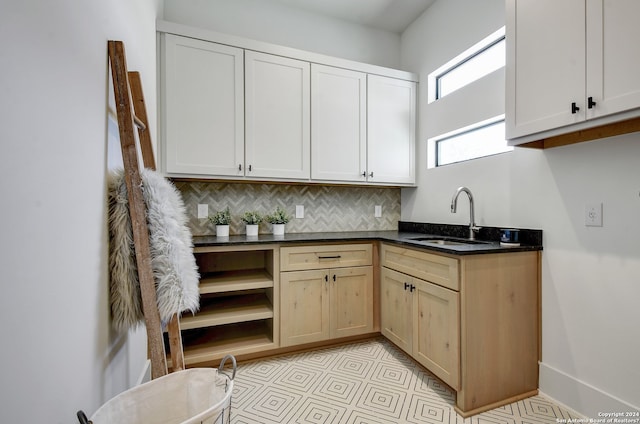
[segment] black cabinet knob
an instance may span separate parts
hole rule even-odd
[[[596,102],[593,99],[593,97],[588,97],[588,108],[591,109],[595,107],[596,106]]]
[[[576,114],[580,109],[576,104],[575,102],[572,102],[571,107],[571,112],[572,114]]]

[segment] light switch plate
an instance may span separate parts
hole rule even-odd
[[[374,210],[374,217],[376,218],[380,218],[382,215],[382,209],[381,205],[375,205]]]
[[[208,217],[208,205],[206,204],[198,204],[197,209],[197,215],[199,219],[203,219]]]
[[[585,222],[585,226],[599,227],[603,227],[602,215],[603,211],[603,207],[602,203],[595,203],[591,204],[585,204],[585,214],[584,218]]]

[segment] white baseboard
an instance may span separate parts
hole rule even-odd
[[[542,394],[588,418],[603,418],[602,413],[622,413],[627,412],[640,411],[640,408],[622,400],[591,385],[550,366],[544,363],[539,364],[540,391]]]
[[[151,381],[151,365],[150,360],[147,359],[145,362],[141,372],[136,383],[136,386],[145,383],[149,381]]]

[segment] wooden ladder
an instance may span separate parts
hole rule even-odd
[[[129,209],[133,231],[133,238],[138,272],[151,366],[151,375],[152,379],[166,375],[168,371],[163,336],[163,331],[157,304],[155,284],[151,264],[148,227],[146,219],[146,208],[141,187],[141,180],[134,127],[137,126],[144,168],[156,169],[140,76],[138,72],[128,72],[124,44],[120,41],[108,41],[108,53],[112,76],[125,178],[128,193]],[[175,313],[168,325],[169,344],[173,371],[184,370],[184,356],[180,328],[179,317]]]

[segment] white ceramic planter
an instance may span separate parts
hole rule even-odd
[[[258,235],[259,225],[257,224],[247,224],[246,227],[246,236],[249,237],[257,237]]]
[[[285,231],[285,224],[272,224],[273,230],[273,235],[284,235]]]
[[[229,237],[229,225],[216,225],[216,236],[219,237]]]

